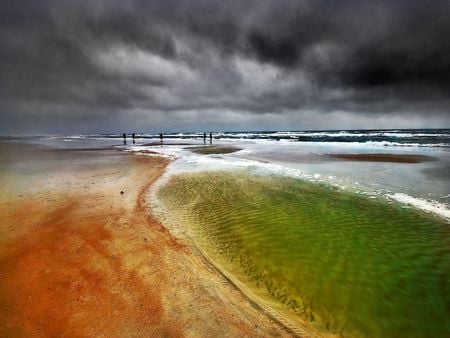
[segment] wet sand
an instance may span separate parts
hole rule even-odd
[[[208,155],[209,154],[226,154],[236,152],[243,149],[236,147],[232,146],[228,146],[220,145],[222,146],[214,145],[203,145],[205,146],[200,146],[185,148],[195,153],[200,154]]]
[[[54,336],[87,337],[105,336],[109,337],[138,336],[203,337],[226,336],[236,337],[265,336],[293,336],[291,332],[272,319],[231,284],[190,247],[177,241],[151,214],[147,202],[147,190],[163,172],[168,163],[167,159],[125,153],[113,150],[55,151],[40,147],[0,142],[0,153],[2,160],[0,167],[0,337],[45,337]]]
[[[432,161],[436,161],[437,159],[433,157],[429,156],[421,155],[397,154],[329,154],[327,155],[337,159],[356,161],[381,162],[404,163],[419,163]]]

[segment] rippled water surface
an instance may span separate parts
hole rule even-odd
[[[398,337],[450,337],[450,230],[448,222],[423,213],[381,200],[338,191],[334,188],[290,178],[246,175],[239,173],[217,173],[186,174],[175,176],[159,192],[160,201],[170,210],[173,220],[186,227],[190,236],[222,266],[255,290],[257,294],[273,301],[282,308],[307,321],[319,330],[337,332],[345,336]]]

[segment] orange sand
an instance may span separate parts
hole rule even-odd
[[[70,151],[53,152],[36,148],[22,150],[19,158],[10,145],[0,145],[0,155],[12,166],[0,171],[0,337],[38,337],[61,336],[75,337],[162,336],[178,337],[251,336],[289,336],[293,334],[270,318],[188,247],[179,243],[149,212],[146,197],[148,187],[163,173],[167,160],[160,158],[131,155],[112,150]]]

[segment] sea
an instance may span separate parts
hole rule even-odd
[[[354,143],[370,145],[377,145],[389,147],[415,147],[450,148],[450,129],[396,129],[388,130],[384,129],[382,130],[322,130],[300,131],[247,131],[225,132],[212,132],[213,139],[226,141],[233,140],[252,140],[285,141],[307,143]],[[122,139],[122,133],[118,134],[103,134],[75,135],[63,136],[59,135],[49,136],[39,136],[42,138],[62,138],[67,141],[79,139]],[[210,131],[190,132],[163,133],[164,139],[171,140],[202,140],[205,132],[208,139]],[[161,133],[136,133],[136,137],[140,139],[159,139]],[[129,138],[132,134],[127,134]]]

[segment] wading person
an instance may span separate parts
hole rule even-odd
[[[135,133],[132,133],[132,136],[133,144],[135,144]]]
[[[126,135],[127,134],[123,133],[123,139],[124,145],[128,144],[126,142]]]

